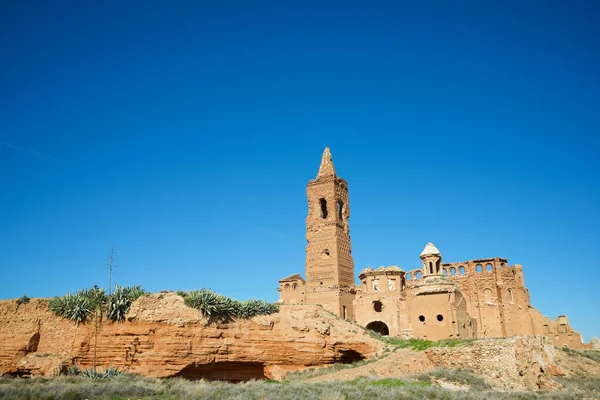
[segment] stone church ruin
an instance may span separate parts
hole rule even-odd
[[[507,259],[497,257],[455,262],[443,262],[441,253],[433,243],[428,243],[420,254],[421,268],[406,271],[396,266],[363,269],[359,274],[360,285],[356,285],[349,226],[350,211],[348,183],[336,173],[329,148],[325,148],[317,176],[307,184],[308,212],[306,220],[306,280],[298,273],[279,280],[280,303],[318,305],[344,319],[350,320],[383,335],[434,340],[449,339],[505,337],[520,335],[548,335],[557,347],[586,348],[579,333],[572,329],[566,316],[560,316],[555,320],[545,317],[531,305],[528,289],[524,285],[523,268],[520,264],[510,265]]]

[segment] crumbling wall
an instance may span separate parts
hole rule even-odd
[[[523,336],[510,338],[478,340],[469,346],[445,347],[431,348],[425,351],[429,359],[433,364],[454,368],[472,370],[477,374],[483,377],[488,383],[496,388],[504,390],[521,390],[533,388],[544,389],[551,389],[560,386],[551,379],[551,374],[557,367],[555,363],[555,351],[551,341],[545,337],[536,337]]]

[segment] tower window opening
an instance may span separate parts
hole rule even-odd
[[[328,215],[327,206],[327,201],[323,198],[322,198],[319,200],[320,204],[320,215],[322,219],[326,219]]]
[[[338,200],[337,205],[338,218],[341,222],[343,219],[343,202],[339,201]]]
[[[377,279],[375,279],[372,281],[372,285],[373,291],[379,291],[379,280]]]
[[[373,307],[375,312],[381,312],[383,307],[383,305],[381,301],[374,301],[373,303]]]
[[[508,290],[509,298],[509,300],[511,303],[514,302],[514,298],[512,289],[510,287]]]
[[[430,274],[433,274],[433,266],[432,262],[429,262],[429,270]]]

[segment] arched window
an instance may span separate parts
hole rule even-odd
[[[415,274],[415,278],[418,280],[421,279],[422,275],[423,274],[419,271],[418,270]]]
[[[285,291],[289,291],[290,287],[290,286],[289,284],[285,284],[284,289]]]
[[[450,270],[450,274],[451,276],[455,276],[456,274],[456,269],[453,267],[451,267]]]
[[[323,198],[322,197],[319,201],[320,205],[320,215],[322,219],[326,219],[328,215],[327,206],[327,201]]]
[[[493,271],[493,267],[491,263],[490,265],[489,262],[486,266],[486,272],[491,272]]]
[[[464,266],[460,266],[459,269],[459,273],[460,275],[464,275],[465,274],[465,270]]]
[[[372,285],[373,291],[379,291],[379,280],[377,279],[375,279],[372,281]]]
[[[484,301],[488,303],[490,303],[493,301],[492,294],[492,290],[488,288],[485,288],[483,292],[484,297]]]
[[[445,268],[441,271],[443,272],[443,276],[447,276],[447,269]]]
[[[383,307],[383,305],[381,301],[374,301],[373,303],[373,307],[375,312],[381,312]]]
[[[477,266],[476,264],[476,271],[477,273],[481,273],[482,271],[482,266],[478,264]]]
[[[338,200],[337,203],[338,218],[341,222],[343,219],[343,202],[342,202]]]
[[[292,290],[297,290],[297,285],[298,287],[297,283],[293,283],[292,288]]]
[[[409,273],[406,273],[405,278],[407,280],[412,280],[412,275],[409,271]]]
[[[512,289],[510,287],[508,290],[509,300],[512,304],[514,302],[514,298]]]
[[[432,262],[429,262],[429,273],[432,274],[433,274],[433,266]]]

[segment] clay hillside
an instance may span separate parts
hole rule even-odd
[[[98,368],[117,367],[122,371],[160,378],[177,377],[237,382],[258,379],[297,379],[309,382],[322,382],[350,380],[366,377],[404,378],[431,372],[433,381],[441,385],[456,385],[434,377],[440,367],[471,370],[491,388],[502,390],[519,390],[534,389],[557,390],[561,388],[560,378],[584,373],[600,378],[600,363],[573,352],[555,348],[547,337],[518,337],[457,342],[427,343],[425,350],[418,347],[426,341],[394,341],[339,318],[317,305],[284,305],[274,314],[221,322],[206,317],[199,311],[186,305],[182,296],[172,292],[142,296],[133,303],[121,322],[113,322],[105,318],[98,325],[93,321],[77,324],[70,320],[58,317],[48,309],[48,299],[33,299],[26,303],[10,300],[0,301],[0,374],[25,377],[50,376],[66,373],[75,365],[82,370],[94,366],[94,353]],[[312,368],[303,374],[292,372],[313,367],[326,367],[334,364],[347,366],[340,370],[336,368]]]

